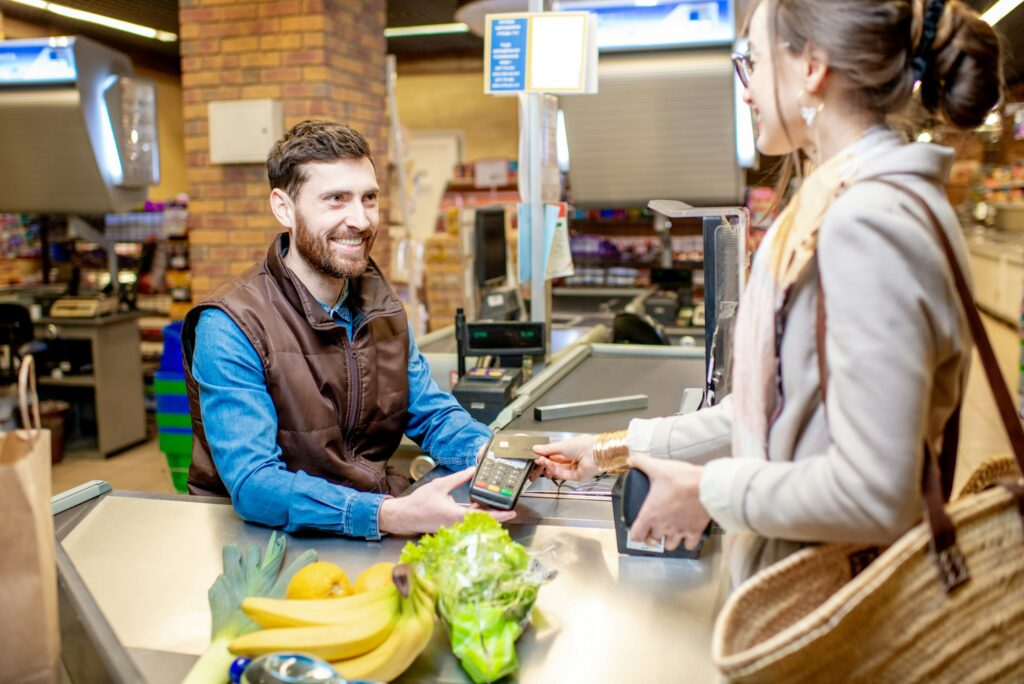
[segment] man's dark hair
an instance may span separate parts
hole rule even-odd
[[[271,189],[280,188],[294,199],[307,179],[303,165],[312,162],[330,162],[343,159],[356,159],[367,158],[373,163],[368,142],[360,133],[344,125],[322,120],[306,120],[294,126],[271,148],[266,163]]]

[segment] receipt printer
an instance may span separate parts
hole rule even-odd
[[[682,543],[673,551],[665,551],[663,539],[656,547],[629,539],[629,530],[635,520],[650,489],[650,482],[646,474],[637,469],[631,469],[620,475],[612,490],[612,505],[618,552],[625,555],[672,558],[698,559],[709,534],[710,524],[704,532],[696,550],[687,550]]]

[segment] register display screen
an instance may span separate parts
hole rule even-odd
[[[467,323],[466,328],[466,350],[468,354],[535,356],[542,356],[545,352],[544,323]]]

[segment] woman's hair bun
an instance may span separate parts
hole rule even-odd
[[[999,38],[991,26],[980,19],[976,12],[957,0],[952,0],[946,6],[932,50],[931,63],[922,82],[922,101],[930,111],[939,112],[946,121],[959,128],[972,128],[981,124],[992,109],[999,103],[1003,85]]]

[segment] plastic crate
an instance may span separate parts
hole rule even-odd
[[[170,473],[173,485],[177,493],[188,494],[187,480],[188,482],[188,468],[184,469],[170,469]]]
[[[156,426],[161,430],[167,428],[188,429],[191,433],[191,416],[187,413],[156,413]]]
[[[184,373],[165,371],[157,371],[154,376],[154,384],[153,382],[154,393],[158,395],[187,395],[187,391]]]
[[[158,437],[160,446],[167,461],[173,485],[176,491],[180,493],[187,493],[187,484],[188,474],[191,462],[191,444],[192,438],[190,430],[185,432],[171,432],[172,428],[161,429]]]
[[[184,369],[181,347],[181,337],[183,321],[176,321],[163,328],[163,338],[164,342],[160,368],[161,371],[169,371],[183,373]]]
[[[167,452],[165,454],[169,467],[173,469],[183,469],[187,471],[191,463],[191,453]]]
[[[157,401],[157,413],[190,413],[188,395],[168,394],[160,394],[158,393],[156,397]]]
[[[192,433],[190,429],[184,430],[173,428],[164,428],[159,430],[158,435],[158,442],[160,450],[166,455],[171,454],[187,455],[190,459],[192,448]]]

